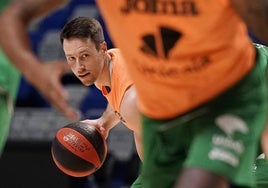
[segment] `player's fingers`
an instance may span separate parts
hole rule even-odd
[[[82,120],[81,122],[91,125],[93,125],[97,127],[98,127],[98,128],[102,135],[106,138],[108,137],[108,131],[102,126],[98,123],[98,120],[93,120],[85,119],[87,120]]]
[[[69,119],[69,120],[74,121],[78,120],[80,118],[79,116],[79,112],[70,106],[67,102],[68,101],[63,100],[59,98],[55,99],[53,98],[51,99],[55,102],[52,102],[52,103],[57,110],[63,115]]]
[[[60,75],[64,74],[68,72],[70,72],[71,68],[70,67],[67,63],[61,62],[57,61],[59,62],[55,62],[54,65],[54,66],[58,66],[59,67],[55,70],[59,70],[60,71]]]
[[[72,120],[78,120],[79,116],[79,115],[78,111],[71,107],[68,103],[68,94],[66,90],[64,89],[60,83],[55,82],[54,85],[54,87],[49,90],[51,91],[50,94],[49,99],[51,103],[58,111],[69,119]]]

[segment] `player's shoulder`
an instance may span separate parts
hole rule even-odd
[[[122,54],[119,48],[112,48],[107,51],[109,55],[110,55],[113,60],[117,60],[122,61]]]
[[[108,52],[121,53],[119,48],[110,48],[108,51]]]

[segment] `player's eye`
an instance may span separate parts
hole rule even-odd
[[[75,62],[75,58],[73,57],[67,57],[67,61],[71,63],[71,62]]]
[[[89,58],[89,54],[85,53],[86,54],[82,54],[82,56],[80,58],[81,61],[85,61]]]
[[[82,57],[84,59],[88,58],[90,56],[87,54],[83,54]]]

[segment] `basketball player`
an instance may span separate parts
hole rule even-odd
[[[267,55],[262,52],[262,46],[255,47],[248,36],[247,27],[259,38],[268,44],[268,18],[267,14],[268,6],[268,0],[245,1],[237,0],[153,0],[142,1],[134,0],[116,0],[111,4],[104,0],[97,0],[98,4],[114,44],[121,49],[134,82],[137,93],[138,107],[142,115],[143,147],[143,166],[142,171],[144,188],[173,188],[228,188],[230,183],[238,187],[252,187],[255,183],[253,174],[251,170],[256,157],[259,140],[267,118],[267,92],[265,75],[267,60]]]
[[[67,61],[76,77],[86,86],[95,85],[100,91],[101,89],[103,96],[108,100],[108,106],[103,116],[96,120],[86,120],[82,122],[93,124],[100,127],[108,135],[109,130],[119,123],[120,121],[133,131],[136,147],[139,155],[141,158],[140,123],[140,116],[136,104],[136,94],[133,82],[126,70],[124,60],[119,49],[107,49],[107,45],[105,41],[102,27],[98,21],[92,18],[83,17],[79,17],[72,20],[65,25],[61,32],[61,36],[60,36],[64,51]],[[138,186],[136,181],[136,186]]]
[[[31,50],[27,36],[27,25],[30,21],[28,12],[21,11],[21,6],[25,6],[22,1],[17,1],[12,3],[8,0],[1,0],[0,5],[0,10],[1,14],[0,19],[0,43],[2,50],[0,47],[0,154],[1,156],[7,137],[14,104],[16,97],[21,75],[22,74],[50,103],[64,115],[71,120],[75,120],[79,117],[77,113],[67,102],[67,94],[60,82],[62,75],[69,69],[68,65],[61,62],[49,63],[41,63],[33,53]],[[51,3],[46,3],[42,8],[36,9],[36,11],[45,12],[43,10],[50,8],[55,8],[56,3],[54,4],[52,0]],[[9,4],[8,8],[2,12],[2,10]]]
[[[4,49],[9,53],[6,54],[10,56],[14,62],[18,59],[25,60],[23,59],[28,59],[27,63],[35,65],[37,60],[27,44],[29,44],[29,39],[27,35],[27,29],[31,21],[39,16],[49,13],[58,7],[62,6],[67,1],[61,0],[57,0],[53,1],[47,0],[22,0],[18,1],[12,1],[7,7],[1,16],[1,23],[6,26],[0,28],[1,32],[4,37],[0,37],[1,44]],[[104,131],[108,132],[108,130],[118,122],[118,115],[115,115],[114,111],[108,105],[107,109],[101,118],[95,121],[95,125],[102,125],[106,128]],[[124,91],[119,95],[125,94],[124,99],[121,104],[121,109],[124,109],[126,104],[130,102],[129,100],[136,97],[133,93],[132,81],[127,81],[125,86],[129,86],[128,91]],[[57,70],[56,66],[53,70],[50,71],[46,78],[50,78],[57,74],[52,71]],[[139,146],[137,139],[137,134],[135,129],[135,140],[138,151],[140,151]],[[109,54],[120,55],[119,50],[112,50]],[[61,103],[65,104],[60,100],[65,98],[62,96],[54,101]],[[126,121],[131,121],[129,117],[125,116],[123,111],[123,115]],[[118,109],[118,100],[115,103],[117,111],[120,112],[120,109]],[[43,83],[36,78],[35,82],[36,84]],[[45,66],[40,65],[42,71],[46,70]],[[112,89],[112,93],[107,95],[107,97],[115,94]],[[129,108],[126,110],[131,113],[135,113]],[[84,122],[93,123],[91,122],[95,120],[88,120]],[[112,126],[110,128],[104,126],[106,125]],[[137,180],[135,184],[140,185]],[[127,126],[133,130],[130,126],[132,123]],[[107,49],[105,53],[108,57]],[[43,75],[42,72],[37,74]],[[68,68],[70,66],[65,63]],[[45,71],[46,75],[49,72]],[[16,55],[14,58],[12,54]],[[68,108],[62,108],[64,109],[68,110]],[[21,63],[18,60],[17,63]],[[35,66],[39,67],[39,64]],[[139,156],[141,152],[138,152]],[[40,70],[35,70],[38,72]],[[57,97],[59,95],[54,95]],[[9,42],[12,40],[12,43]],[[19,57],[15,59],[15,57]]]

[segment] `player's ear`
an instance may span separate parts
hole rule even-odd
[[[102,50],[102,52],[106,53],[107,49],[107,44],[104,40],[101,44],[100,42],[100,50]]]

